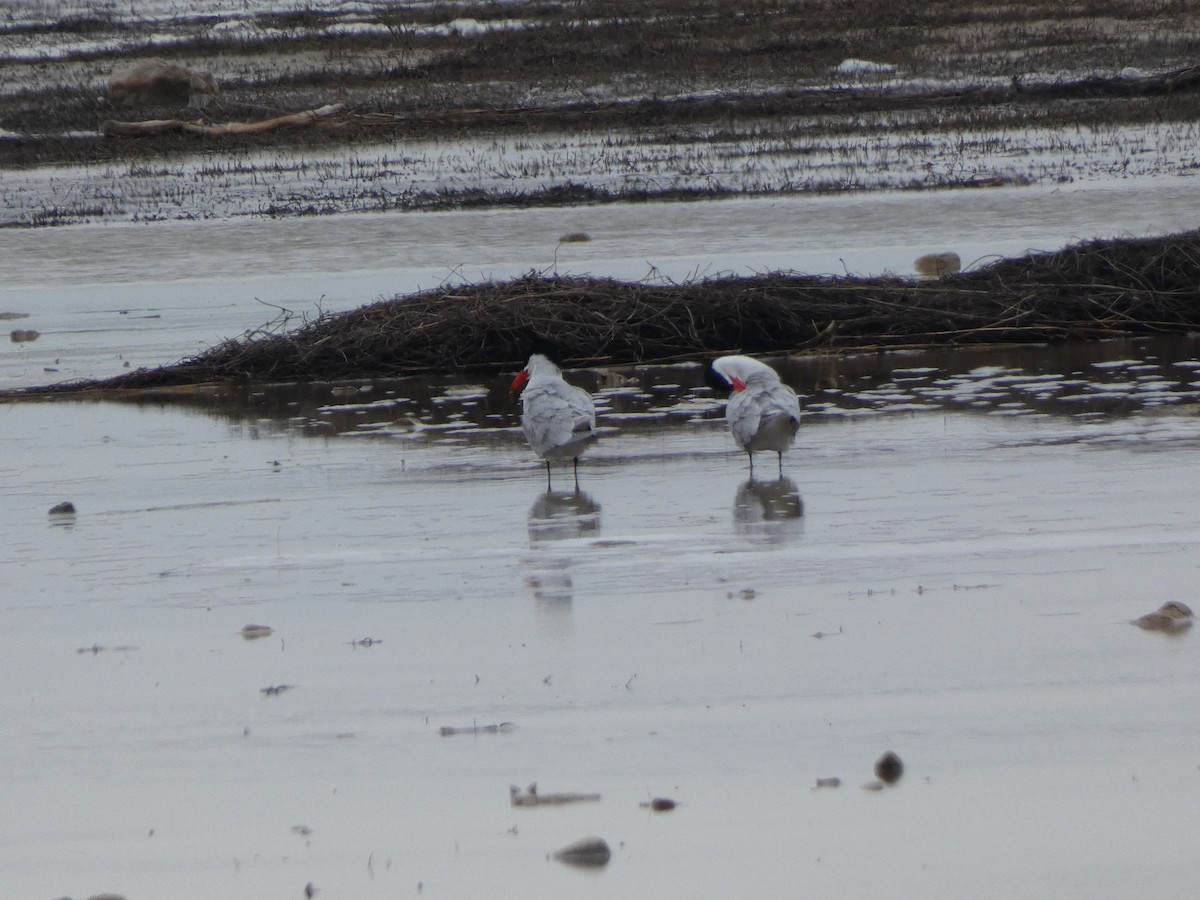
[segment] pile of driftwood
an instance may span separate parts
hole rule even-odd
[[[282,323],[223,343],[178,364],[70,388],[136,388],[238,379],[258,381],[328,380],[438,372],[519,369],[534,337],[553,341],[568,365],[608,365],[704,358],[731,351],[754,353],[822,352],[990,342],[1047,342],[1200,329],[1200,231],[1165,238],[1082,243],[1054,252],[1003,260],[977,270],[928,281],[891,277],[865,279],[776,273],[663,284],[629,283],[597,278],[530,275],[509,282],[447,287],[384,301],[294,327]]]

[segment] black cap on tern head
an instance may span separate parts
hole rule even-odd
[[[563,356],[560,346],[541,333],[527,328],[522,328],[513,335],[519,358],[526,361],[531,355],[538,354],[543,355],[561,367]]]
[[[714,364],[715,360],[710,360],[705,364],[704,371],[704,382],[710,387],[716,391],[723,393],[731,392],[732,386],[730,382],[714,368]]]

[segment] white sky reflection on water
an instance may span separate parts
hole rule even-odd
[[[785,469],[804,505],[804,519],[746,524],[746,467],[718,423],[611,434],[581,466],[581,486],[598,510],[576,537],[534,541],[528,522],[545,490],[542,472],[519,441],[467,436],[463,443],[307,438],[235,426],[201,415],[103,405],[16,405],[3,409],[6,500],[0,521],[8,584],[0,644],[6,809],[23,811],[0,829],[0,866],[15,897],[119,889],[128,896],[293,896],[305,883],[349,895],[491,896],[496,884],[518,884],[531,897],[646,892],[668,897],[816,884],[845,896],[877,896],[878,888],[936,896],[1095,896],[1113,885],[1183,898],[1192,885],[1187,845],[1199,821],[1197,665],[1192,634],[1173,639],[1124,624],[1168,598],[1192,599],[1199,534],[1194,467],[1200,422],[1191,412],[1150,413],[1081,428],[1069,420],[932,413],[810,422]],[[593,831],[612,842],[616,856],[604,873],[581,873],[545,861],[546,852]],[[508,807],[507,785],[537,781],[543,790],[601,791],[600,804],[529,810]],[[860,790],[875,757],[890,747],[908,763],[908,775],[881,796]],[[438,726],[516,722],[512,734],[439,738]],[[67,496],[79,507],[71,525],[53,525],[45,510]],[[679,800],[676,812],[653,816],[636,805],[654,794]],[[250,621],[274,626],[272,637],[247,644],[237,632]],[[816,777],[842,777],[837,791],[810,791]],[[259,690],[280,683],[296,687],[273,698]]]

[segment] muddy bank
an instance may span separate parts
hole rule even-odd
[[[1102,175],[1190,174],[1195,162],[1180,152],[1200,111],[1199,13],[1166,2],[996,5],[962,3],[717,3],[699,10],[654,1],[631,11],[600,0],[561,6],[528,3],[382,6],[253,2],[186,16],[161,0],[148,0],[136,14],[57,0],[14,12],[0,31],[0,167],[12,176],[0,194],[0,226],[32,227],[102,221],[190,220],[240,215],[285,216],[489,206],[557,206],[610,201],[1070,182]],[[183,89],[137,93],[122,79],[158,58],[188,76]],[[85,167],[81,173],[38,174],[62,165]]]
[[[858,106],[868,94],[878,103],[917,104],[898,95],[925,95],[961,84],[1013,86],[1009,99],[1020,105],[1085,99],[1070,83],[1090,81],[1091,108],[1109,92],[1102,81],[1136,66],[1145,74],[1185,67],[1197,57],[1197,13],[1172,2],[1098,2],[1075,6],[1044,2],[999,6],[961,2],[879,4],[819,2],[713,3],[700,10],[667,2],[642,3],[635,11],[601,0],[586,0],[566,6],[531,3],[429,5],[288,3],[263,0],[181,14],[175,4],[150,0],[129,12],[66,0],[53,0],[11,12],[0,28],[6,42],[0,111],[6,129],[29,137],[93,130],[103,118],[160,118],[187,110],[215,117],[263,118],[335,102],[366,112],[404,115],[421,130],[441,129],[445,113],[564,109],[623,104],[636,121],[640,102],[703,97],[724,99],[708,107],[654,103],[657,116],[678,108],[680,122],[762,110],[739,107],[736,99],[827,88],[830,105]],[[190,93],[140,96],[110,90],[110,78],[163,56],[191,70],[211,72],[216,87],[197,105]],[[48,140],[38,149],[48,155],[73,152]],[[1147,113],[1106,111],[1109,123]],[[471,122],[455,116],[450,130],[471,129]],[[1047,109],[1046,114],[1070,117],[1078,110]],[[484,114],[477,119],[488,128],[497,121]],[[1058,92],[1035,89],[1057,83]],[[864,64],[840,69],[848,59]]]
[[[170,366],[133,371],[114,378],[31,388],[10,395],[134,389],[224,381],[276,382],[350,379],[444,372],[489,372],[518,368],[534,337],[554,340],[568,364],[593,366],[674,361],[734,352],[785,354],[1012,342],[1057,342],[1145,334],[1182,334],[1200,328],[1200,231],[1165,238],[1086,242],[1056,251],[1003,260],[977,270],[930,280],[812,276],[778,272],[750,277],[715,278],[685,283],[635,283],[591,277],[551,277],[534,273],[509,281],[443,287],[296,324],[289,317]]]

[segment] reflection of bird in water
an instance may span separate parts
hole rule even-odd
[[[1186,604],[1178,601],[1169,601],[1153,612],[1142,616],[1132,622],[1143,629],[1177,633],[1187,629],[1192,625],[1192,612]]]
[[[552,459],[572,459],[577,487],[578,483],[577,465],[579,456],[597,439],[595,406],[592,396],[586,391],[565,382],[557,365],[540,352],[529,356],[528,365],[515,377],[509,393],[522,393],[522,426],[529,443],[538,456],[546,461],[548,489],[550,485],[550,467]]]
[[[574,587],[571,571],[572,558],[555,551],[539,551],[524,561],[527,566],[523,582],[535,601],[537,630],[548,638],[562,639],[570,635],[573,627],[572,614]]]
[[[526,576],[525,583],[531,590],[535,599],[539,604],[544,603],[554,604],[569,603],[573,598],[573,581],[570,572],[564,569],[570,560],[561,561],[562,569],[539,569]]]
[[[591,495],[577,489],[571,492],[553,492],[548,490],[537,498],[528,512],[528,531],[531,542],[552,541],[598,534],[600,526],[600,506]]]
[[[749,479],[738,488],[734,503],[734,521],[736,531],[748,535],[762,535],[773,541],[780,541],[796,535],[801,529],[805,506],[794,481],[786,477],[780,477],[777,481],[769,482]]]
[[[748,454],[753,472],[753,453],[762,450],[775,451],[779,456],[779,471],[782,476],[782,453],[793,445],[800,421],[800,408],[797,393],[781,382],[777,373],[769,366],[748,356],[731,355],[717,358],[706,368],[706,380],[717,389],[732,391],[726,407],[726,418],[735,441]]]
[[[538,608],[540,626],[552,634],[563,636],[570,631],[570,610],[574,589],[571,571],[572,561],[569,550],[555,548],[554,541],[599,535],[601,506],[588,494],[577,490],[569,492],[555,492],[548,490],[540,494],[529,509],[527,528],[533,550],[527,556],[526,585],[532,592]]]

